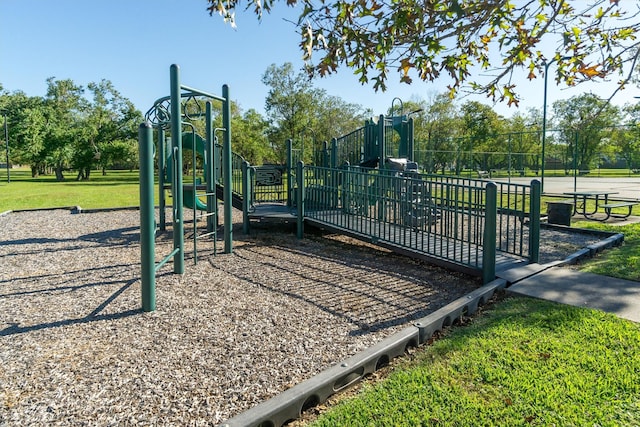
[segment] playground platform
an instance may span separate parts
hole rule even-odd
[[[296,221],[297,216],[295,208],[292,208],[280,203],[260,203],[250,208],[248,216],[250,220],[257,221],[289,223]]]

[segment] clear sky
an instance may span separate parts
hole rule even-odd
[[[231,96],[244,111],[253,108],[262,113],[268,89],[260,80],[269,65],[290,62],[297,68],[302,66],[301,54],[293,25],[284,19],[297,17],[296,11],[286,7],[284,3],[277,5],[275,14],[267,15],[260,23],[252,13],[242,13],[237,16],[237,28],[233,29],[217,15],[208,16],[206,0],[0,0],[0,83],[9,91],[21,90],[32,96],[46,95],[46,78],[69,79],[82,86],[105,79],[110,80],[121,94],[132,101],[143,113],[159,98],[169,94],[169,68],[172,63],[180,65],[183,84],[219,94],[223,84],[229,84]],[[315,86],[326,90],[330,94],[371,109],[375,115],[385,113],[396,96],[406,102],[414,95],[425,100],[445,90],[446,82],[404,84],[396,83],[395,71],[390,74],[389,89],[383,93],[374,91],[371,86],[361,86],[350,69],[342,69],[337,75],[315,81]],[[585,92],[592,92],[607,98],[612,90],[610,85],[598,84],[565,90],[556,87],[551,74],[549,80],[548,103]],[[542,107],[543,79],[524,81],[518,86],[523,100],[519,108]],[[630,87],[613,99],[614,103],[622,105],[640,95],[640,88]],[[494,107],[499,114],[510,116],[518,110],[501,104]],[[486,98],[478,97],[473,99],[490,104]]]

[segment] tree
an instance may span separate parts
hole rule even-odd
[[[315,145],[314,149],[318,150],[325,141],[330,142],[332,138],[341,136],[361,127],[366,119],[371,116],[371,110],[363,110],[361,105],[346,102],[339,97],[330,95],[324,90],[316,90],[314,93],[315,100],[311,118],[301,133],[300,138],[304,138],[312,143],[307,146]]]
[[[135,146],[137,137],[137,126],[142,120],[142,115],[134,106],[132,102],[125,98],[118,92],[110,81],[104,79],[97,83],[89,83],[88,88],[92,95],[92,100],[87,109],[86,117],[83,123],[84,136],[76,141],[75,148],[73,166],[78,172],[78,179],[88,180],[90,176],[90,171],[96,164],[100,165],[104,175],[106,172],[106,168],[119,162],[126,163],[130,156],[130,151],[125,145]],[[119,145],[113,149],[108,148],[111,143]]]
[[[516,114],[507,121],[509,160],[509,167],[524,174],[525,166],[535,170],[537,174],[540,167],[541,153],[541,132],[537,127],[539,111],[535,109],[530,109],[528,116],[520,114]]]
[[[86,108],[86,101],[83,97],[84,89],[80,86],[75,85],[71,79],[57,80],[52,77],[47,80],[48,87],[44,106],[47,123],[47,130],[44,143],[47,163],[53,165],[57,181],[64,180],[63,170],[70,167],[73,156],[73,145],[81,136],[82,128],[78,120]]]
[[[423,107],[423,111],[416,115],[416,128],[414,133],[417,146],[429,151],[425,161],[425,168],[430,173],[437,173],[439,169],[444,173],[446,168],[458,163],[458,140],[464,134],[462,121],[458,107],[446,94],[438,94],[433,97],[428,104]]]
[[[640,104],[627,104],[624,109],[628,117],[628,125],[615,132],[613,143],[616,149],[616,154],[625,160],[629,169],[636,173],[640,173]]]
[[[278,67],[274,63],[267,69],[263,76],[263,83],[270,87],[265,103],[265,109],[272,126],[269,132],[269,139],[276,152],[276,158],[280,161],[284,160],[285,144],[286,139],[292,139],[294,143],[294,148],[304,149],[304,160],[310,160],[314,150],[321,142],[344,134],[361,125],[364,120],[364,114],[361,106],[347,103],[338,97],[330,96],[323,90],[315,88],[303,72],[295,73],[290,62]]]
[[[269,123],[253,108],[242,114],[232,114],[233,144],[233,150],[239,154],[250,163],[255,165],[259,165],[265,162],[271,162],[275,161],[275,157],[268,142],[268,137]]]
[[[569,85],[592,79],[603,79],[616,73],[621,75],[620,88],[628,82],[640,54],[640,42],[636,36],[640,28],[637,9],[625,10],[631,2],[615,0],[531,0],[518,2],[507,0],[407,0],[401,1],[379,0],[347,0],[330,3],[307,0],[286,0],[288,6],[302,6],[297,25],[300,36],[300,46],[310,74],[323,76],[336,72],[342,65],[351,68],[363,84],[372,81],[375,89],[385,90],[390,68],[395,68],[401,82],[410,83],[414,77],[424,81],[447,78],[450,95],[455,95],[462,87],[485,93],[494,99],[505,100],[510,104],[518,102],[517,89],[510,79],[516,71],[526,73],[529,79],[535,79],[550,59],[558,60],[557,79]],[[208,0],[210,14],[217,13],[234,25],[235,9],[240,6],[240,0]],[[250,0],[249,4],[260,19],[275,6],[277,0]],[[544,48],[549,45],[554,46],[549,52]]]
[[[44,144],[47,125],[44,108],[44,100],[39,97],[29,97],[23,92],[18,91],[11,93],[3,93],[0,97],[0,109],[7,113],[7,119],[10,124],[9,141],[11,148],[11,162],[19,164],[30,165],[32,169],[32,175],[36,176],[44,169],[46,153]]]
[[[138,166],[138,147],[137,140],[133,139],[121,140],[116,139],[98,145],[98,152],[100,156],[97,160],[104,176],[107,168],[118,169],[127,169],[132,170]]]
[[[461,150],[470,152],[472,160],[468,167],[481,169],[486,171],[494,168],[505,167],[507,159],[505,152],[507,149],[507,143],[504,132],[504,120],[490,107],[476,101],[469,101],[462,105],[461,110],[464,127],[469,137],[464,139],[461,145]],[[500,154],[497,156],[491,154],[494,152]]]
[[[40,174],[55,171],[57,180],[64,180],[64,170],[73,169],[78,170],[78,179],[89,179],[91,168],[98,165],[104,168],[116,165],[133,167],[136,162],[131,150],[137,149],[137,124],[142,121],[142,116],[126,98],[122,97],[109,81],[103,80],[98,83],[89,83],[88,88],[93,96],[91,101],[84,97],[84,87],[75,84],[72,80],[57,80],[52,77],[47,80],[47,93],[45,97],[28,97],[22,92],[0,93],[0,107],[7,111],[11,123],[10,142],[12,149],[12,158],[16,162],[30,166],[34,177]],[[111,148],[111,144],[117,145]]]
[[[265,103],[265,108],[268,118],[275,125],[269,137],[276,140],[276,145],[282,158],[284,151],[284,143],[286,139],[295,139],[311,120],[314,101],[314,90],[310,81],[301,73],[295,74],[291,63],[286,63],[281,66],[272,65],[267,68],[262,78],[263,83],[270,88]]]
[[[594,94],[584,94],[579,96],[575,96],[567,100],[558,101],[553,104],[554,115],[560,129],[561,141],[566,148],[565,167],[567,171],[574,167],[581,171],[588,171],[593,167],[597,166],[595,163],[597,154],[604,149],[604,144],[611,133],[611,129],[621,122],[621,116],[619,108],[608,103]]]

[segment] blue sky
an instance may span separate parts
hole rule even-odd
[[[9,91],[21,90],[32,96],[46,95],[46,78],[71,79],[82,86],[105,79],[112,81],[121,94],[129,99],[144,113],[156,99],[169,94],[169,66],[173,63],[180,65],[183,84],[219,94],[224,83],[229,85],[232,98],[245,110],[252,108],[264,113],[264,102],[268,89],[260,80],[268,65],[292,62],[297,68],[303,65],[294,26],[282,18],[296,18],[297,12],[279,3],[275,14],[267,15],[261,23],[250,13],[238,13],[236,30],[221,21],[219,16],[208,16],[206,0],[118,0],[102,1],[80,0],[0,0],[0,83]],[[420,83],[409,85],[397,83],[393,71],[387,92],[374,92],[371,86],[361,86],[350,70],[344,68],[336,75],[316,81],[315,85],[344,100],[372,109],[375,115],[385,113],[396,96],[406,102],[413,96],[426,99],[445,90],[446,82]],[[607,98],[612,88],[605,84],[582,86],[568,90],[557,88],[550,74],[548,98],[549,106],[555,99],[565,99],[583,92],[592,92]],[[520,110],[529,107],[542,107],[543,79],[530,81],[523,80],[519,86],[522,99]],[[640,89],[631,87],[614,98],[614,103],[622,105],[640,95]],[[494,107],[499,114],[510,116],[518,110],[499,104]],[[486,98],[477,97],[472,99],[490,103]]]

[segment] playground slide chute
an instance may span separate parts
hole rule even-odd
[[[204,139],[200,135],[192,133],[184,133],[182,137],[182,146],[183,150],[194,150],[194,144],[196,153],[200,155],[204,160],[205,143]],[[194,192],[196,191],[195,186],[185,185],[183,188],[183,206],[190,209],[194,209],[193,203],[195,198],[195,209],[205,211],[207,210],[207,205],[201,201],[198,197],[194,197]],[[172,181],[173,168],[169,167],[167,170],[167,175],[168,181]],[[171,158],[172,154],[168,155],[167,164],[172,164]],[[183,170],[181,166],[179,170]]]

